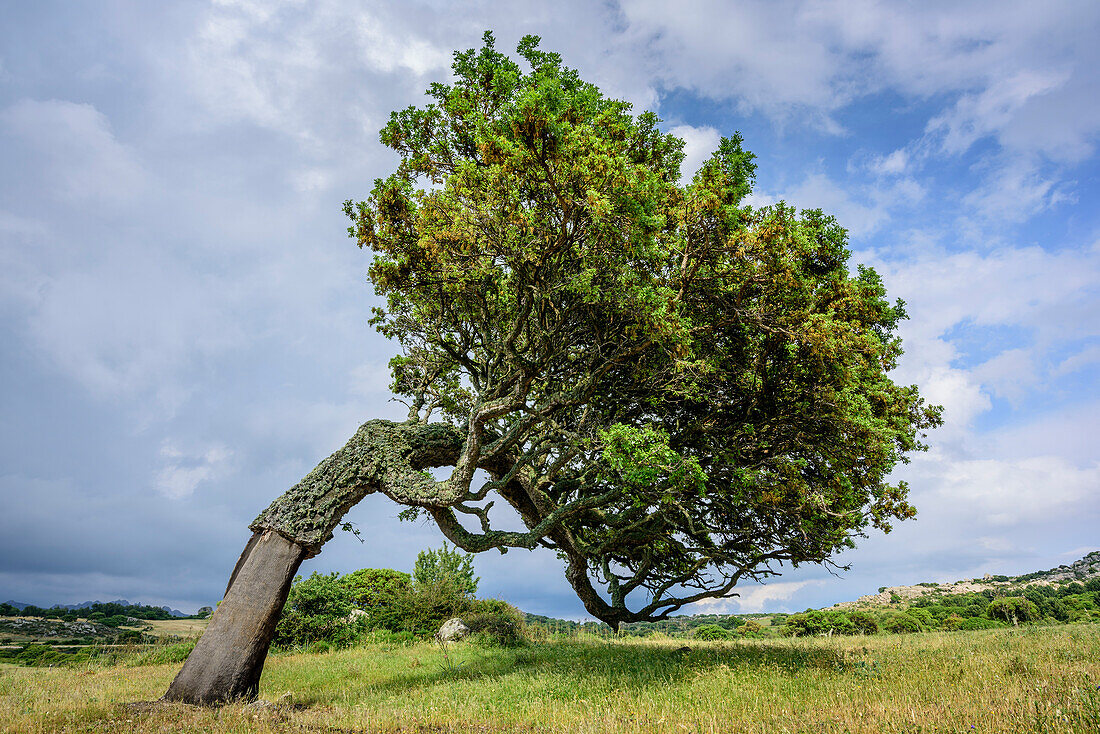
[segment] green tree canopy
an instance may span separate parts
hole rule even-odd
[[[453,471],[439,482],[424,472],[385,492],[417,513],[428,513],[456,546],[472,552],[542,545],[560,553],[568,579],[591,614],[609,623],[661,618],[693,601],[730,594],[739,581],[773,576],[781,564],[826,563],[870,527],[889,531],[892,521],[913,516],[904,482],[890,482],[889,473],[939,420],[939,408],[924,404],[915,386],[897,385],[890,376],[902,351],[896,327],[906,316],[902,302],[889,303],[880,277],[869,267],[849,271],[845,229],[821,211],[747,205],[756,163],[737,134],[727,137],[686,186],[680,184],[683,141],[660,130],[658,117],[606,96],[528,36],[518,45],[519,62],[498,52],[488,32],[481,49],[455,53],[453,82],[431,84],[427,104],[393,113],[380,138],[400,156],[395,172],[377,181],[367,201],[345,204],[354,239],[374,254],[369,277],[386,305],[375,310],[373,324],[403,349],[391,362],[394,392],[409,405],[409,426],[438,426],[454,437]],[[493,506],[498,500],[513,507],[527,529],[497,530]]]
[[[422,587],[445,585],[452,587],[461,594],[470,596],[475,595],[480,578],[474,576],[473,556],[462,552],[444,543],[440,549],[427,549],[419,553],[416,560],[412,577],[416,584]]]

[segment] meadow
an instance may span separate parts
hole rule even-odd
[[[479,647],[471,643],[398,645],[376,643],[320,654],[282,652],[268,658],[258,705],[233,704],[214,709],[147,703],[162,695],[180,663],[138,666],[122,661],[109,666],[39,668],[0,665],[0,731],[24,734],[63,732],[492,732],[1051,732],[1100,732],[1100,625],[1067,625],[967,632],[934,632],[908,635],[804,638],[705,642],[663,639],[553,639],[517,649]]]

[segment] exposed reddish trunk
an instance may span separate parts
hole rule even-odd
[[[263,530],[253,534],[236,565],[224,598],[214,613],[209,625],[165,695],[166,700],[206,705],[256,697],[265,659],[295,574],[308,553],[302,546],[271,530]]]

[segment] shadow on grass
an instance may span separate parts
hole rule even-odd
[[[438,662],[395,673],[391,679],[372,683],[369,689],[383,695],[398,696],[415,690],[464,681],[471,682],[533,672],[551,678],[558,676],[571,682],[560,694],[548,693],[551,697],[574,698],[578,689],[601,688],[638,692],[647,688],[664,687],[691,676],[721,667],[734,671],[768,670],[772,673],[792,675],[806,669],[823,669],[843,673],[854,667],[843,651],[813,646],[761,644],[746,642],[684,646],[624,645],[594,641],[562,641],[509,650],[493,649],[451,668]],[[295,699],[312,705],[326,705],[340,696],[339,685],[320,690],[302,691]]]

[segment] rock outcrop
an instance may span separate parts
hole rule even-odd
[[[459,640],[469,635],[470,629],[465,625],[461,619],[456,617],[447,620],[441,627],[437,635],[441,641],[448,642]]]

